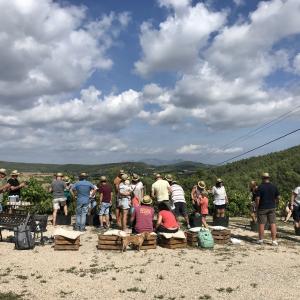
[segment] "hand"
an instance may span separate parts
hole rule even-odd
[[[18,186],[21,188],[26,186],[26,184],[27,183],[23,182]]]

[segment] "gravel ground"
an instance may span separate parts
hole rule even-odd
[[[255,244],[256,235],[243,225],[249,222],[245,219],[233,219],[230,228],[235,236],[244,240],[242,245],[215,246],[214,250],[204,250],[192,248],[180,250],[171,250],[158,247],[156,250],[151,250],[138,252],[129,250],[125,253],[97,250],[97,232],[91,228],[81,237],[81,246],[79,251],[54,251],[52,245],[38,246],[33,251],[14,251],[14,244],[7,242],[0,242],[0,300],[2,293],[12,292],[25,299],[97,299],[101,298],[110,299],[134,299],[138,298],[149,299],[293,299],[300,296],[299,286],[300,250],[300,237],[294,237],[292,225],[279,225],[279,247],[274,247],[268,244],[261,246]],[[49,224],[47,235],[51,236],[53,229]],[[10,232],[4,232],[4,236],[9,236]],[[271,237],[267,233],[266,240]]]

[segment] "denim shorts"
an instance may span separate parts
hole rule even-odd
[[[105,215],[109,215],[110,208],[111,204],[110,203],[102,202],[101,205],[99,213],[100,216]]]

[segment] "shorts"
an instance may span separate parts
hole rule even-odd
[[[106,215],[109,215],[111,205],[110,203],[102,202],[101,205],[99,213],[100,216],[104,215],[108,216]]]
[[[62,206],[66,205],[66,198],[64,197],[60,197],[62,198],[54,198],[53,201],[53,209],[60,209],[60,206]]]
[[[293,206],[293,211],[292,215],[295,222],[299,222],[300,220],[300,206]]]
[[[124,198],[120,199],[120,204],[119,208],[124,209],[122,210],[126,210],[130,208],[130,200],[127,198]]]
[[[226,204],[222,204],[224,205],[215,205],[215,208],[218,209],[225,209],[226,208]]]
[[[257,218],[258,224],[264,224],[268,223],[271,224],[275,224],[276,222],[276,217],[275,208],[270,208],[272,209],[259,209],[257,212]]]
[[[176,202],[174,203],[175,207],[175,215],[178,216],[185,216],[187,215],[186,204],[185,202]]]

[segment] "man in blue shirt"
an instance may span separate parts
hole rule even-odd
[[[81,173],[79,177],[79,181],[74,184],[71,190],[71,192],[74,198],[75,198],[75,193],[77,197],[76,220],[76,224],[74,229],[77,230],[82,231],[86,231],[85,227],[86,219],[87,211],[88,213],[90,195],[90,191],[92,191],[92,195],[94,195],[96,191],[95,187],[91,182],[87,181],[87,174],[85,173]]]

